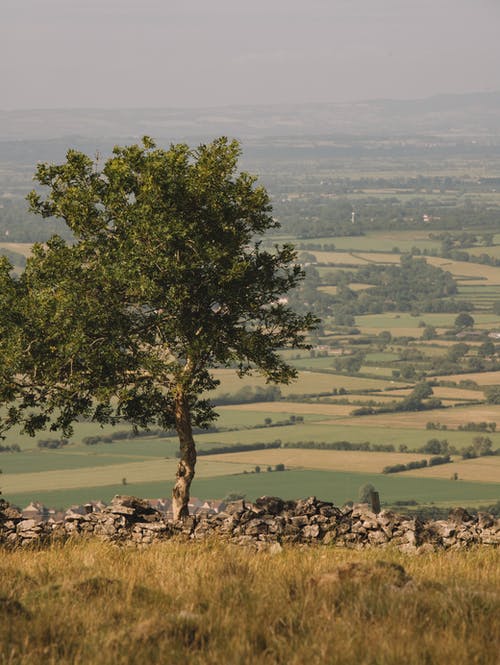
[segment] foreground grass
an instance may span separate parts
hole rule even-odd
[[[209,664],[278,663],[297,665],[305,663],[415,665],[452,662],[456,665],[497,663],[500,601],[500,570],[496,551],[484,548],[465,552],[451,552],[410,557],[387,551],[357,552],[323,547],[287,548],[278,553],[253,551],[221,543],[196,544],[166,543],[143,550],[121,549],[94,541],[29,552],[2,552],[0,560],[0,664],[68,663],[119,664],[184,662]],[[411,582],[396,567],[381,566],[377,561],[402,564]]]

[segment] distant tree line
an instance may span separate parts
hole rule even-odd
[[[18,444],[4,445],[0,444],[0,453],[7,452],[21,452],[21,448]]]
[[[250,403],[266,401],[279,401],[281,398],[281,391],[279,387],[274,385],[272,386],[262,387],[258,386],[254,387],[250,386],[244,386],[235,393],[223,393],[216,396],[211,399],[211,403],[217,406],[236,404]]]
[[[282,226],[282,232],[293,234],[301,238],[312,238],[330,236],[358,236],[374,230],[414,229],[416,224],[421,224],[425,214],[434,224],[439,222],[439,228],[446,230],[459,230],[472,227],[483,228],[496,228],[500,215],[500,206],[489,203],[485,205],[468,198],[459,202],[451,202],[425,196],[418,196],[403,199],[396,196],[383,197],[375,196],[356,197],[340,196],[332,198],[311,195],[295,198],[275,199],[274,211]],[[355,211],[355,223],[352,222],[352,211]]]
[[[450,455],[446,455],[442,456],[435,456],[430,458],[429,460],[425,459],[410,462],[406,464],[398,464],[385,466],[382,471],[382,473],[387,474],[397,473],[410,470],[422,468],[449,463],[452,461]]]
[[[37,447],[41,448],[50,449],[59,449],[64,447],[70,444],[68,440],[64,438],[59,439],[53,438],[47,439],[39,439],[37,442]]]
[[[399,265],[368,264],[357,270],[332,273],[330,281],[336,281],[337,291],[333,299],[334,303],[333,314],[337,325],[353,325],[355,321],[354,316],[388,311],[449,312],[466,312],[473,307],[470,302],[458,300],[454,297],[457,293],[457,284],[450,273],[429,264],[423,259],[416,259],[409,255],[403,255]],[[352,282],[359,282],[374,285],[370,288],[360,291],[354,291],[348,286]]]
[[[214,446],[210,448],[206,448],[198,450],[198,455],[202,456],[241,452],[259,450],[282,448],[282,442],[279,440],[271,442],[258,442],[247,444],[243,444],[239,443],[221,446]]]

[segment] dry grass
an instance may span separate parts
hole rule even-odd
[[[166,543],[138,551],[88,541],[36,552],[3,552],[0,561],[0,663],[12,665],[124,665],[187,662],[193,665],[305,665],[423,665],[472,665],[496,665],[498,658],[500,595],[500,568],[496,551],[487,548],[410,557],[386,549],[361,552],[324,547],[286,548],[279,552],[257,552],[216,542],[201,544]]]

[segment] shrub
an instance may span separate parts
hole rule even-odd
[[[442,456],[434,456],[429,459],[428,465],[431,466],[439,465],[444,464],[452,462],[451,461],[450,455],[446,455]]]

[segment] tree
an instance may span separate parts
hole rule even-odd
[[[458,362],[462,358],[468,353],[470,346],[464,343],[458,343],[449,347],[446,355],[447,359],[454,363]]]
[[[424,340],[428,340],[435,339],[437,335],[437,332],[435,327],[431,325],[426,325],[423,330],[422,335],[422,339]]]
[[[360,486],[358,493],[359,503],[369,503],[373,492],[376,491],[374,485],[370,483]]]
[[[493,386],[485,389],[486,401],[489,404],[500,404],[500,387],[496,386]]]
[[[492,357],[495,355],[496,351],[494,343],[491,340],[487,340],[479,346],[477,351],[478,355],[483,358]]]
[[[416,384],[412,391],[411,396],[418,400],[426,399],[433,395],[433,389],[430,383],[426,382],[427,381],[423,381],[417,384]]]
[[[473,327],[475,322],[473,317],[469,314],[465,312],[460,312],[455,319],[454,323],[454,327],[458,329],[471,328]]]
[[[226,502],[230,502],[244,500],[246,496],[246,494],[234,491],[231,492],[230,492],[224,497],[223,501]]]
[[[162,151],[146,136],[140,145],[117,147],[102,168],[85,155],[71,149],[62,165],[39,164],[35,179],[49,190],[45,198],[33,191],[29,197],[32,211],[48,218],[62,218],[74,236],[72,244],[55,235],[45,246],[36,245],[21,277],[13,278],[7,260],[0,262],[0,402],[8,406],[2,425],[3,429],[20,423],[28,434],[47,427],[68,433],[74,420],[82,416],[98,423],[131,422],[136,428],[154,425],[178,431],[180,454],[173,495],[174,518],[188,515],[189,490],[195,472],[196,452],[192,427],[206,427],[216,416],[212,404],[202,394],[218,385],[212,367],[236,367],[240,377],[256,370],[272,383],[288,383],[297,373],[278,353],[283,347],[308,348],[304,334],[318,322],[309,312],[298,316],[282,297],[305,277],[291,245],[276,246],[273,252],[262,250],[258,236],[279,225],[272,217],[268,194],[249,173],[238,173],[239,143],[222,138],[193,150],[183,143]]]

